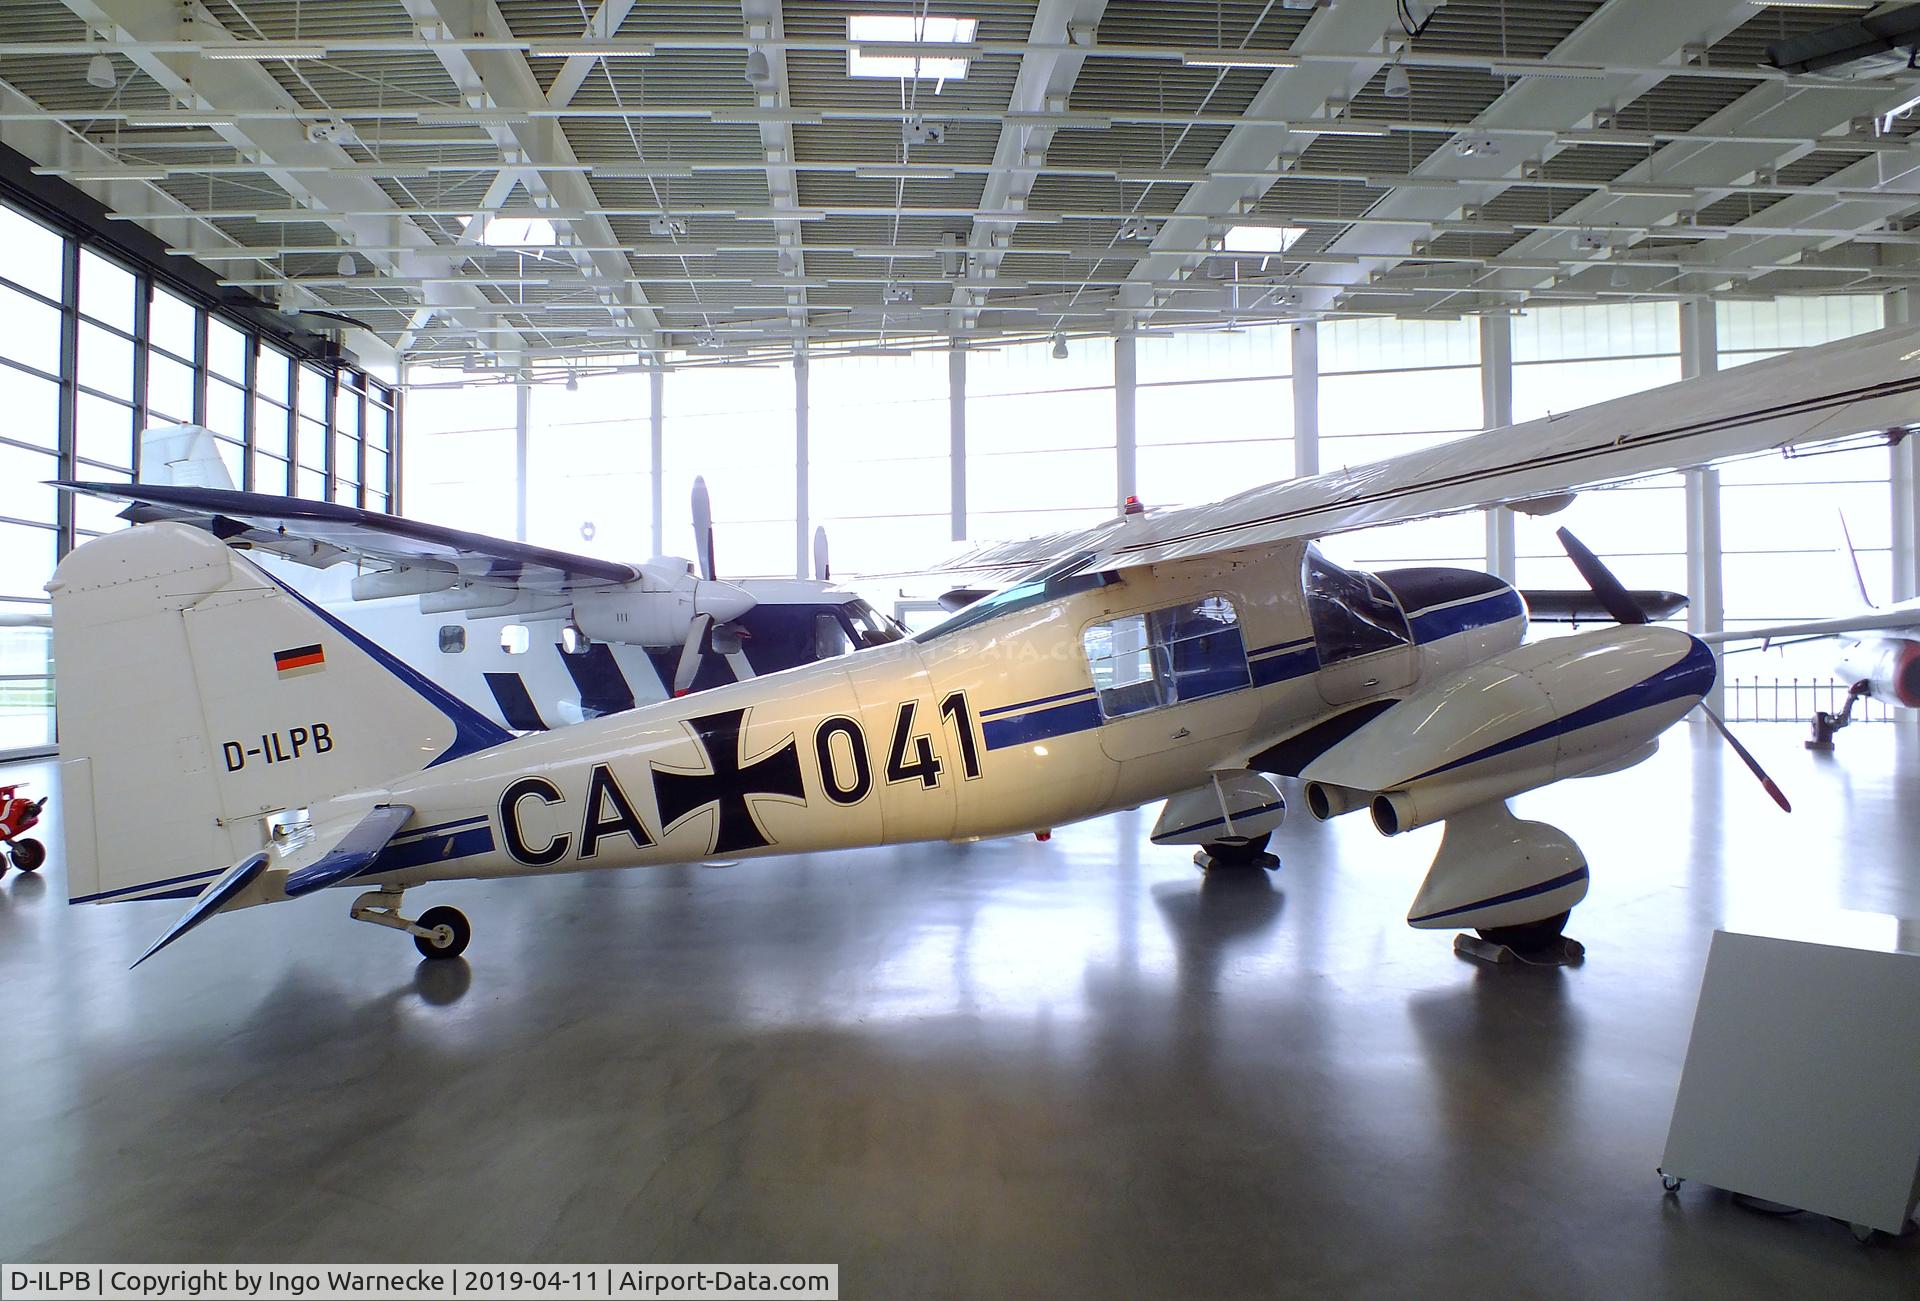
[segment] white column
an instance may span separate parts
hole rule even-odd
[[[1704,467],[1685,471],[1688,591],[1688,630],[1697,634],[1724,628],[1723,566],[1719,474],[1716,468]],[[1680,336],[1683,378],[1695,378],[1718,370],[1716,305],[1710,300],[1694,299],[1680,304]],[[1724,709],[1724,685],[1719,677],[1707,701],[1717,712]]]
[[[515,499],[515,539],[524,543],[528,536],[528,446],[530,403],[530,387],[525,378],[516,380]]]
[[[1892,599],[1898,601],[1911,599],[1920,594],[1920,481],[1916,475],[1914,440],[1911,436],[1892,446],[1890,474],[1892,530]],[[1913,322],[1911,290],[1897,290],[1885,296],[1885,321],[1888,326]]]
[[[1116,508],[1128,498],[1137,494],[1136,405],[1137,382],[1135,337],[1129,333],[1115,337],[1113,356],[1115,406]]]
[[[655,556],[664,554],[664,391],[664,369],[656,362],[649,371],[650,393],[650,459],[651,554]]]
[[[796,577],[805,578],[810,574],[809,427],[809,362],[804,354],[794,359],[795,400],[796,514]]]
[[[1295,477],[1306,477],[1320,473],[1317,324],[1309,322],[1293,325],[1292,330],[1292,382],[1295,452]]]
[[[966,350],[956,342],[950,349],[948,366],[950,431],[950,520],[952,541],[962,541],[968,536],[967,497]]]
[[[1513,424],[1511,317],[1504,313],[1480,316],[1481,376],[1484,429],[1496,429]],[[1509,582],[1514,582],[1517,566],[1514,512],[1505,507],[1494,507],[1485,512],[1486,566],[1489,572]]]

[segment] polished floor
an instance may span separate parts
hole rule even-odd
[[[839,1262],[844,1295],[1193,1296],[1920,1296],[1920,1243],[1857,1247],[1843,1227],[1818,1217],[1764,1218],[1696,1184],[1665,1198],[1655,1178],[1711,930],[1725,920],[1841,906],[1920,918],[1920,733],[1885,725],[1852,729],[1832,759],[1808,755],[1789,726],[1744,729],[1797,804],[1781,815],[1711,738],[1683,725],[1642,768],[1527,796],[1517,807],[1572,830],[1594,862],[1594,889],[1569,930],[1588,946],[1579,969],[1484,969],[1452,954],[1449,933],[1411,932],[1401,921],[1438,832],[1382,841],[1360,817],[1283,829],[1280,872],[1199,875],[1182,853],[1145,844],[1151,809],[1060,830],[1054,840],[923,847],[419,890],[409,904],[457,903],[476,925],[467,961],[421,964],[404,936],[348,921],[343,893],[219,919],[134,973],[126,965],[181,907],[177,902],[68,908],[57,856],[40,877],[0,880],[0,1260]],[[1871,1007],[1835,1007],[1867,1032]]]

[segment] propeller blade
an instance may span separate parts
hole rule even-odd
[[[688,636],[683,645],[674,676],[673,693],[675,697],[683,696],[690,691],[700,666],[702,641],[713,622],[711,615],[697,615],[690,623]]]
[[[1598,557],[1575,537],[1566,527],[1557,529],[1557,535],[1575,567],[1592,590],[1602,606],[1616,622],[1625,625],[1647,624],[1646,614],[1626,589]]]
[[[710,496],[703,477],[696,476],[692,491],[692,511],[696,553],[701,570],[700,576],[710,580],[717,578],[714,548],[714,539]]]
[[[1735,736],[1724,721],[1703,701],[1698,707],[1763,786],[1766,791],[1784,811],[1791,812],[1791,803],[1751,753]]]
[[[830,580],[830,572],[826,529],[822,525],[815,528],[813,539],[813,555],[814,575],[817,580],[825,582]]]

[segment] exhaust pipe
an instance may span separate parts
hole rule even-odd
[[[1308,782],[1305,789],[1308,811],[1317,821],[1325,821],[1366,806],[1372,797],[1371,793],[1347,787],[1317,782]]]

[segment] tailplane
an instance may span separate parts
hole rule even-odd
[[[214,876],[269,844],[277,827],[302,820],[302,811],[346,792],[380,789],[405,775],[510,739],[509,734],[274,580],[214,536],[181,523],[157,523],[105,535],[65,556],[51,583],[70,898],[75,902],[198,895]]]

